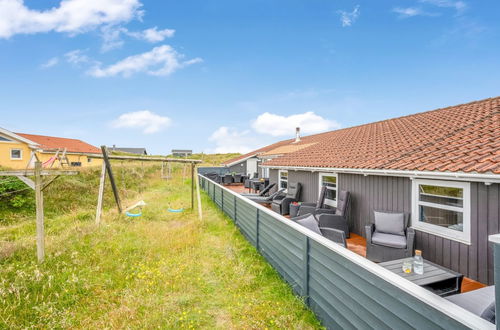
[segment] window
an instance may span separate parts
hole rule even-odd
[[[337,175],[333,173],[320,173],[319,176],[319,190],[321,191],[322,187],[326,185],[325,204],[330,206],[332,207],[336,207],[337,205]]]
[[[12,160],[22,160],[22,150],[20,149],[11,149],[10,154],[11,161]]]
[[[88,157],[87,158],[87,162],[90,163],[92,162],[92,158]]]
[[[269,178],[269,172],[270,174],[269,168],[263,168],[263,177],[265,178]]]
[[[71,161],[70,166],[75,167],[81,167],[82,165],[82,163],[80,162],[72,162]]]
[[[279,188],[282,189],[284,188],[286,193],[287,190],[288,182],[288,171],[279,170]]]
[[[470,184],[466,182],[460,182],[429,180],[419,180],[415,179],[413,182],[413,194],[412,199],[413,209],[412,226],[416,229],[440,236],[459,241],[470,245]]]

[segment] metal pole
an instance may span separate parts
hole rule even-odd
[[[194,178],[194,163],[191,163],[191,209],[194,209],[194,183],[195,185]]]

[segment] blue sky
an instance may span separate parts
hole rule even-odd
[[[79,138],[98,146],[103,144],[147,148],[151,153],[166,154],[173,148],[187,148],[208,152],[244,151],[292,136],[296,125],[300,125],[305,133],[312,133],[370,122],[500,95],[500,2],[493,0],[476,1],[430,0],[369,1],[333,0],[234,1],[214,0],[193,1],[99,0],[33,1],[3,0],[0,4],[0,127],[19,132]]]

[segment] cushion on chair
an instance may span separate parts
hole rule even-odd
[[[486,319],[487,316],[490,320],[492,318],[491,311],[494,315],[495,301],[495,286],[489,286],[487,287],[467,292],[446,297],[446,299],[467,310],[473,313]],[[485,317],[483,317],[483,313]]]
[[[315,208],[322,208],[325,199],[326,189],[327,189],[326,186],[323,186],[320,191],[317,202],[315,206],[317,207]]]
[[[394,248],[406,248],[407,244],[405,236],[396,235],[378,232],[379,231],[375,231],[372,236],[372,243],[374,244],[381,245]]]
[[[495,301],[494,301],[490,303],[490,304],[483,312],[480,316],[482,318],[492,323],[496,323],[495,307]]]
[[[405,236],[404,229],[404,213],[387,213],[374,211],[375,227],[377,232],[391,234],[396,235]]]
[[[322,234],[318,225],[318,223],[315,217],[312,214],[307,217],[303,219],[295,221],[299,224],[318,234],[322,235]]]
[[[347,191],[340,191],[338,194],[337,202],[337,206],[335,212],[335,214],[342,216],[345,216],[346,214],[347,205],[349,197],[349,192]]]

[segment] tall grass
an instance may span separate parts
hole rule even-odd
[[[94,216],[99,172],[96,168],[84,171],[78,176],[61,178],[49,188],[46,194],[46,214],[47,252],[46,261],[40,265],[36,262],[34,241],[35,229],[33,217],[28,214],[8,224],[0,225],[0,328],[246,328],[316,328],[321,327],[315,317],[250,244],[242,236],[229,219],[216,208],[202,192],[204,218],[201,222],[190,209],[190,179],[182,177],[182,167],[177,165],[172,180],[161,180],[158,166],[129,166],[121,168],[116,162],[115,174],[126,206],[139,199],[144,199],[147,204],[140,218],[129,218],[116,213],[110,187],[106,186],[105,207],[102,226],[94,225]],[[188,208],[185,212],[178,214],[168,212],[167,208]]]

